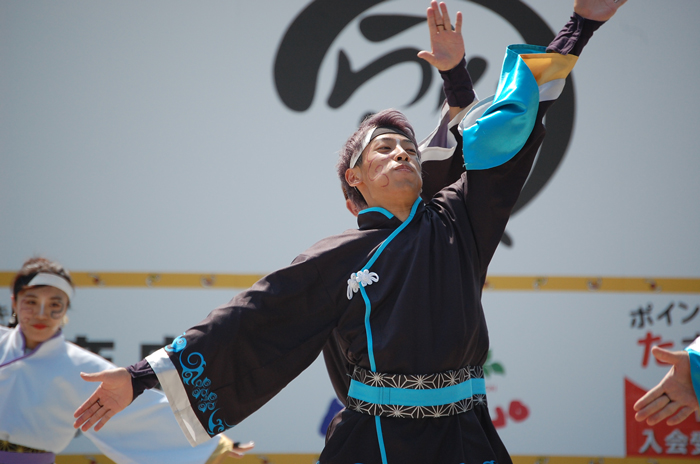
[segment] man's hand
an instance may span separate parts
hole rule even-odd
[[[455,24],[453,31],[446,5],[443,1],[438,5],[437,1],[433,0],[430,7],[427,10],[427,21],[429,29],[431,46],[431,51],[422,51],[418,53],[418,57],[423,59],[436,68],[441,71],[447,71],[457,66],[464,56],[465,52],[463,37],[461,33],[462,19],[462,13],[457,11]]]
[[[658,385],[651,389],[635,403],[634,408],[636,412],[635,419],[640,422],[646,420],[647,424],[652,426],[668,418],[667,424],[673,426],[680,423],[700,408],[692,384],[689,355],[686,351],[671,352],[658,347],[652,347],[652,353],[657,360],[672,365],[670,370]]]
[[[133,398],[133,392],[131,376],[125,368],[118,368],[92,374],[80,373],[81,377],[88,382],[102,382],[93,394],[75,411],[73,416],[77,418],[73,426],[87,432],[95,424],[94,430],[98,431],[108,422],[110,418],[130,404]]]
[[[606,21],[612,17],[616,12],[618,8],[625,4],[627,0],[574,0],[574,12],[587,19],[598,21]]]

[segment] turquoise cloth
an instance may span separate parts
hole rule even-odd
[[[538,85],[530,70],[520,56],[522,54],[531,54],[546,53],[546,48],[532,45],[512,45],[507,48],[497,89],[492,104],[473,125],[463,129],[463,151],[466,170],[478,170],[489,169],[503,164],[511,159],[523,148],[535,125],[539,104],[539,90]]]
[[[690,359],[691,375],[692,382],[695,393],[699,403],[700,403],[700,353],[689,348],[685,349],[689,354]]]
[[[355,380],[351,380],[348,396],[373,404],[409,406],[437,406],[455,403],[478,394],[486,395],[485,382],[483,378],[473,378],[459,384],[442,388],[432,389],[413,389],[378,387],[367,385]]]

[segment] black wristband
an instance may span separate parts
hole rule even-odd
[[[567,24],[561,30],[547,48],[547,52],[554,52],[565,55],[569,54],[579,56],[583,49],[594,33],[604,22],[587,19],[574,12]]]
[[[144,359],[133,365],[126,367],[126,369],[132,377],[132,386],[133,396],[132,401],[142,394],[147,389],[151,389],[158,385],[158,378],[148,362]]]
[[[443,87],[449,107],[458,107],[463,108],[468,106],[475,100],[475,95],[471,78],[467,70],[466,63],[466,59],[463,57],[459,64],[453,68],[447,71],[439,71],[443,81]]]

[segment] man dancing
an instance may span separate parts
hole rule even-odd
[[[345,407],[333,421],[319,463],[508,463],[512,462],[488,415],[482,367],[490,344],[480,298],[488,267],[545,134],[542,118],[559,94],[584,45],[602,22],[612,17],[625,0],[575,0],[572,18],[548,48],[519,44],[508,49],[496,96],[478,103],[463,62],[462,15],[458,12],[453,26],[445,4],[432,2],[427,14],[432,49],[419,54],[442,72],[447,98],[439,127],[419,147],[412,127],[399,111],[385,110],[364,121],[341,150],[338,168],[349,211],[358,216],[358,228],[324,239],[297,257],[291,265],[268,275],[162,349],[133,366],[83,377],[102,384],[76,413],[76,427],[98,429],[145,388],[160,380],[184,433],[194,445],[234,425],[258,409],[314,361],[322,349],[334,388]]]

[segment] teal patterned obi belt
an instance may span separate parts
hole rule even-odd
[[[355,366],[351,379],[347,401],[348,409],[365,414],[376,416],[408,418],[432,418],[456,415],[470,410],[476,405],[486,405],[486,393],[483,370],[480,366],[469,366],[456,371],[449,371],[437,374],[411,375],[389,374],[373,372]]]

